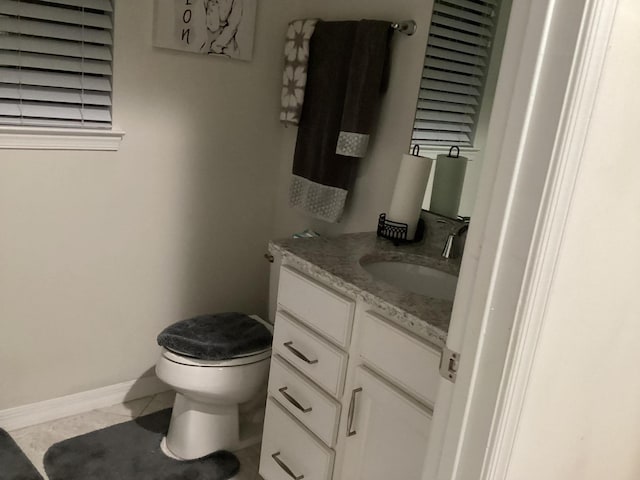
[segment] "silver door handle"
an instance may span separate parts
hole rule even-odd
[[[296,476],[294,472],[280,459],[278,457],[281,453],[282,452],[277,452],[271,455],[275,462],[279,465],[281,469],[285,471],[292,479],[297,480],[302,480],[304,477],[304,475],[300,475]]]
[[[347,431],[346,436],[349,437],[356,435],[356,431],[352,429],[354,419],[355,407],[356,394],[364,390],[360,387],[353,390],[351,396],[348,413],[347,424]]]
[[[278,390],[285,398],[288,401],[295,407],[303,413],[308,413],[312,411],[312,407],[304,407],[294,398],[289,394],[285,391],[289,388],[285,386],[278,389]]]
[[[310,365],[318,363],[318,359],[310,359],[297,349],[293,346],[293,342],[292,341],[288,341],[283,344],[286,348],[290,350],[295,356],[302,360],[306,363]]]

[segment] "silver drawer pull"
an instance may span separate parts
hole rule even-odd
[[[308,407],[306,408],[301,405],[298,401],[285,391],[289,388],[287,387],[281,387],[278,391],[295,407],[303,413],[308,413],[312,411],[312,407]]]
[[[290,350],[294,355],[305,362],[310,365],[318,363],[318,359],[310,359],[304,355],[304,354],[294,347],[293,348],[293,343],[292,341],[288,341],[283,344],[286,348]]]
[[[361,387],[353,390],[351,396],[348,413],[347,426],[347,431],[346,436],[349,437],[356,435],[356,431],[352,429],[354,419],[355,407],[356,394],[363,391]]]
[[[296,476],[293,472],[282,460],[278,458],[281,452],[277,452],[271,455],[274,460],[292,479],[297,480],[302,480],[304,477],[304,475],[300,475]]]

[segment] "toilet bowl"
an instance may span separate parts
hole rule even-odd
[[[268,346],[263,345],[259,348],[245,347],[241,353],[223,354],[224,358],[209,359],[196,357],[172,350],[171,347],[163,346],[156,368],[157,377],[177,392],[165,445],[176,458],[188,460],[202,457],[218,450],[233,450],[238,448],[240,442],[239,419],[239,405],[251,400],[262,391],[263,396],[268,375],[271,350],[270,341]],[[255,320],[272,332],[272,327],[257,316],[250,316]],[[207,332],[208,336],[215,336],[216,332]],[[158,342],[162,345],[160,336]]]

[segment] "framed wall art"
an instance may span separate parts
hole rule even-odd
[[[248,61],[252,58],[257,0],[155,0],[153,44],[159,47],[195,53],[221,56]]]

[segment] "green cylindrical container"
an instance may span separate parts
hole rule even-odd
[[[460,156],[456,157],[442,154],[437,156],[434,177],[430,206],[430,211],[447,217],[456,218],[458,214],[459,205],[464,182],[468,158]]]

